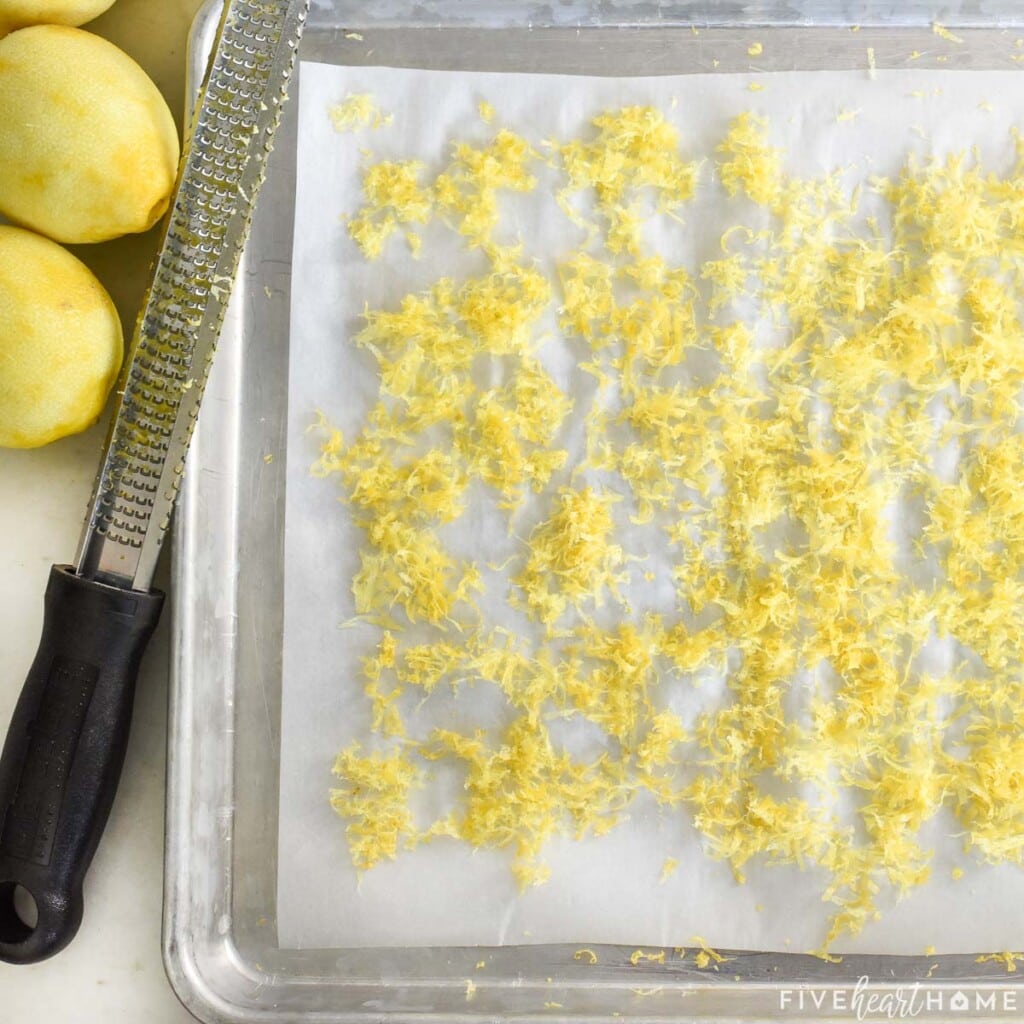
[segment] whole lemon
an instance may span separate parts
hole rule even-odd
[[[96,242],[149,229],[166,210],[176,175],[179,152],[178,135],[171,113],[155,85],[135,62],[113,44],[80,29],[54,25],[41,25],[19,30],[0,40],[0,212],[16,222],[64,243]]]
[[[123,354],[123,339],[120,321],[111,298],[88,268],[58,244],[25,230],[0,224],[0,447],[34,448],[89,427],[98,418],[120,370]]]
[[[96,18],[113,4],[114,0],[0,0],[0,36],[19,28],[39,24],[59,24],[77,26]]]

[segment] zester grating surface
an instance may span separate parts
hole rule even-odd
[[[148,589],[169,521],[226,304],[284,100],[309,0],[229,0],[205,89],[197,114],[151,288],[137,325],[128,368],[90,506],[77,560],[79,574],[140,590]]]

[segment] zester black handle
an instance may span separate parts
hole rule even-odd
[[[138,666],[161,611],[163,594],[126,591],[77,576],[71,566],[53,566],[46,593],[44,626],[39,648],[18,701],[0,758],[0,962],[33,963],[57,953],[72,940],[82,920],[82,883],[109,815],[125,755]],[[39,916],[34,928],[25,924],[15,909],[14,894],[19,884],[33,896]]]

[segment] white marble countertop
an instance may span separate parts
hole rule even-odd
[[[179,1004],[165,976],[161,956],[161,931],[169,616],[166,609],[140,673],[133,725],[121,785],[106,832],[86,881],[84,922],[74,942],[54,959],[38,965],[16,967],[0,964],[0,1019],[5,1024],[182,1024],[195,1020]],[[84,434],[29,453],[0,449],[0,662],[0,736],[5,735],[10,716],[39,639],[46,582],[51,563],[72,561],[105,430],[102,424]],[[176,116],[182,111],[187,30],[202,0],[119,0],[108,13],[87,27],[117,43],[137,60],[157,82]],[[115,298],[128,331],[133,324],[156,239],[152,234],[74,250],[91,265]],[[166,564],[157,577],[166,582]]]

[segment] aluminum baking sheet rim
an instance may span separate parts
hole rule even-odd
[[[233,764],[235,751],[234,704],[236,632],[209,630],[211,621],[237,621],[236,588],[219,585],[222,578],[236,579],[238,550],[240,401],[245,331],[240,311],[253,284],[242,263],[190,456],[176,518],[172,550],[171,653],[163,951],[165,968],[175,993],[190,1012],[206,1022],[364,1021],[495,1020],[483,997],[440,1012],[435,1007],[381,1012],[368,997],[361,1008],[333,1009],[321,999],[301,1000],[301,995],[338,986],[351,996],[384,994],[397,986],[295,974],[284,977],[246,958],[235,942],[231,845],[235,837]],[[678,1019],[682,1004],[663,1005],[658,993],[741,997],[697,1000],[692,1010],[719,1020],[783,1019],[780,992],[788,986],[849,991],[863,975],[875,983],[908,986],[1012,988],[1013,976],[997,974],[998,964],[980,969],[973,954],[926,956],[850,955],[836,966],[803,954],[724,951],[737,957],[715,974],[678,961],[631,970],[628,947],[594,947],[604,969],[580,974],[563,990],[543,990],[551,1002],[566,991],[622,989],[645,992],[647,1001],[631,1016],[648,1021]],[[187,96],[196,95],[215,39],[222,0],[207,0],[194,22],[190,37]],[[537,970],[571,969],[574,946],[509,949]],[[465,980],[454,976],[395,979],[406,990],[464,988]],[[566,1006],[563,1019],[614,1019],[606,1009]],[[560,1019],[550,1011],[502,1011],[499,1015],[523,1021]],[[477,991],[506,988],[510,980],[476,975]],[[846,1015],[842,1008],[826,1002],[818,1016]],[[203,876],[203,856],[214,862],[213,878]],[[806,1010],[791,1002],[793,1020],[806,1019]]]

